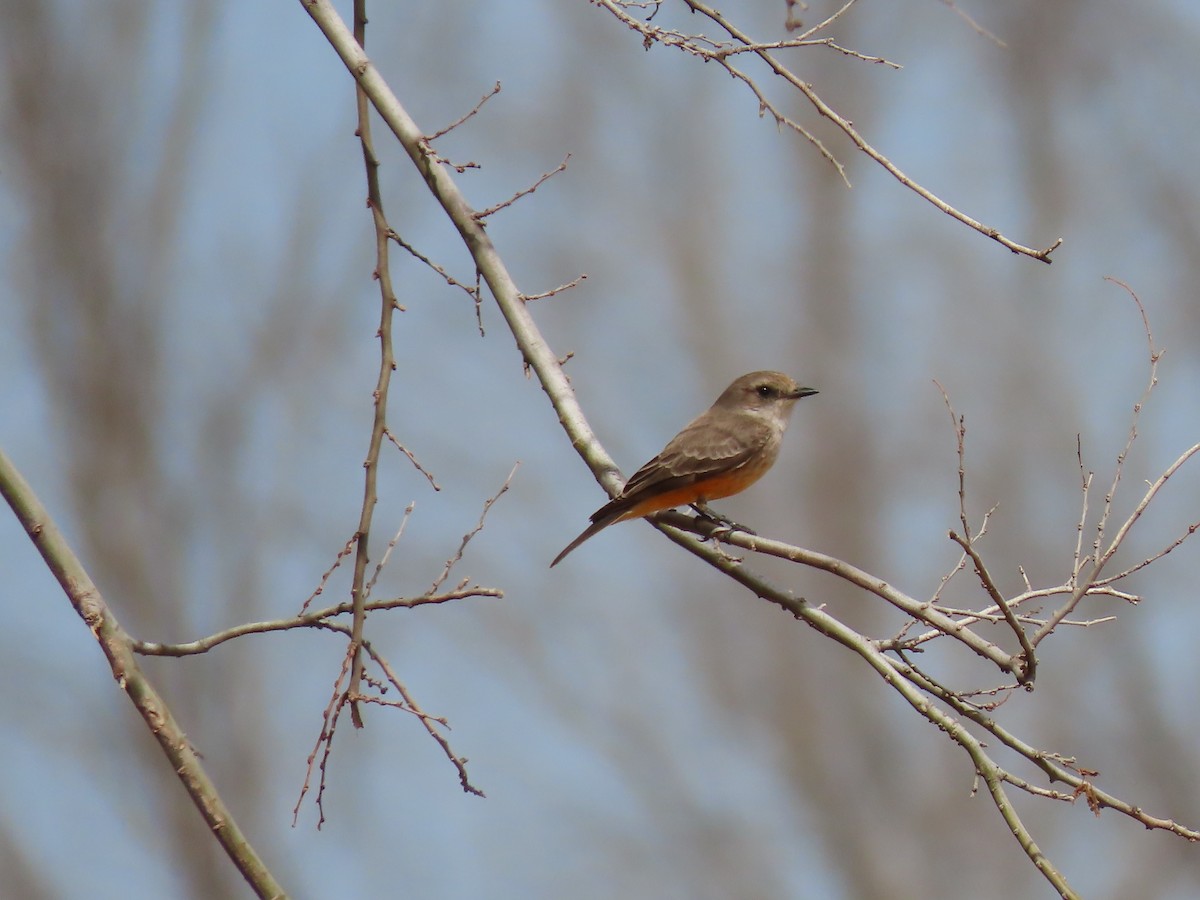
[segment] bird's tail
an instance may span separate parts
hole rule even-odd
[[[571,552],[584,542],[606,527],[614,521],[613,519],[602,519],[593,523],[563,549],[550,564],[551,569]]]

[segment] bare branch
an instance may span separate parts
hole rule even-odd
[[[655,515],[653,522],[670,527],[667,533],[672,539],[716,564],[729,575],[735,570],[740,577],[745,571],[704,544],[679,534],[678,529],[697,534],[705,538],[719,537],[721,541],[749,550],[788,560],[826,572],[881,598],[914,618],[925,622],[947,636],[960,641],[978,655],[996,665],[1001,671],[1013,673],[1022,663],[965,626],[942,614],[931,604],[914,599],[881,579],[834,557],[741,531],[730,531],[727,527],[698,516],[694,517],[675,512],[666,512]],[[745,575],[750,580],[742,582],[754,589],[758,595],[777,603],[779,591],[770,590],[755,576]],[[789,601],[785,608],[798,615],[791,602],[804,603],[788,595]]]
[[[396,533],[389,542],[370,579],[365,586],[363,592],[365,598],[369,598],[379,577],[390,558],[391,554],[403,533],[415,507],[415,502],[410,502],[405,509],[401,522]]]
[[[827,28],[849,11],[852,6],[854,6],[857,0],[848,0],[845,4],[816,25],[800,35],[800,39],[805,40],[811,39],[814,35]],[[802,4],[803,8],[807,10],[808,4]],[[799,22],[796,22],[797,29],[801,27]],[[787,30],[794,30],[790,28]]]
[[[1200,528],[1200,520],[1187,526],[1186,530],[1166,547],[1149,557],[1115,575],[1108,576],[1093,582],[1095,586],[1109,585],[1117,582],[1148,566],[1154,562],[1164,557],[1182,544]]]
[[[343,688],[346,677],[350,669],[353,654],[348,652],[344,655],[341,668],[332,688],[330,699],[322,715],[322,726],[312,751],[307,758],[305,776],[293,812],[293,828],[297,824],[300,810],[304,799],[309,791],[314,767],[320,754],[319,775],[316,802],[318,813],[317,830],[321,828],[325,821],[323,802],[326,784],[327,765],[332,753],[332,746],[338,719],[349,698],[349,691]]]
[[[389,662],[380,655],[376,653],[368,642],[364,647],[384,672],[387,679],[396,689],[403,698],[402,708],[418,717],[424,727],[457,771],[464,792],[483,798],[487,796],[482,790],[472,784],[466,769],[467,759],[455,753],[448,740],[436,726],[450,727],[444,718],[430,716],[423,711],[395,673]],[[384,703],[383,699],[376,697],[363,697],[364,702]]]
[[[345,558],[351,554],[357,540],[357,534],[349,538],[341,550],[337,554],[333,563],[322,575],[317,586],[301,606],[301,615],[305,611],[313,600],[323,592],[329,579]]]
[[[4,498],[72,605],[106,656],[115,682],[138,711],[214,838],[260,897],[283,897],[285,892],[253,848],[205,770],[192,743],[152,681],[143,672],[132,649],[134,641],[120,624],[89,574],[29,484],[0,449],[0,495]]]
[[[981,711],[923,676],[904,660],[898,660],[895,666],[901,675],[928,690],[932,695],[945,702],[956,712],[983,728],[1003,744],[1041,769],[1052,781],[1065,783],[1075,788],[1076,796],[1083,791],[1088,791],[1090,800],[1102,807],[1110,808],[1131,818],[1148,828],[1165,830],[1191,841],[1200,840],[1200,832],[1181,825],[1171,820],[1151,816],[1138,807],[1097,788],[1086,780],[1097,773],[1079,768],[1072,759],[1038,749],[1018,738]]]
[[[473,161],[469,161],[465,163],[457,163],[443,156],[433,149],[428,139],[423,139],[428,149],[429,156],[430,160],[440,165],[444,165],[454,169],[458,174],[462,174],[471,169],[482,169],[481,165]]]
[[[960,522],[965,535],[969,538],[971,534],[966,508],[965,453],[965,418],[956,414],[947,392],[940,382],[934,379],[934,384],[942,395],[944,403],[950,415],[956,438],[956,448],[958,463],[958,489]]]
[[[348,601],[301,615],[275,620],[245,623],[190,642],[173,644],[137,640],[130,645],[134,653],[149,656],[184,656],[204,653],[230,640],[253,634],[265,634],[301,628],[326,627],[332,618],[353,612],[353,602]],[[501,589],[475,586],[438,593],[430,593],[411,598],[401,597],[368,601],[365,607],[368,612],[440,604],[474,597],[501,598],[505,595]]]
[[[480,337],[485,337],[485,332],[482,320],[482,303],[481,272],[476,268],[475,277],[475,283],[473,291],[474,301],[474,308],[478,330]]]
[[[389,237],[418,260],[422,262],[439,274],[449,285],[460,288],[470,296],[477,306],[480,300],[478,281],[475,286],[471,287],[461,282],[449,274],[445,269],[422,254],[400,237],[398,233],[391,231]],[[405,309],[400,305],[399,309]]]
[[[482,96],[476,105],[467,113],[444,128],[426,137],[425,140],[430,143],[445,135],[461,125],[477,114],[486,102],[501,91],[501,84],[498,80],[491,90]]]
[[[1025,664],[1015,673],[1019,684],[1030,686],[1036,675],[1036,658],[1023,629],[999,590],[974,546],[968,519],[966,497],[965,442],[965,417],[956,414],[945,388],[935,379],[934,383],[942,394],[943,400],[951,419],[956,439],[956,450],[958,462],[958,481],[959,515],[963,531],[962,537],[951,530],[948,536],[963,549],[964,555],[954,569],[944,577],[934,597],[935,601],[951,577],[964,568],[966,558],[970,558],[981,583],[1003,615],[1004,619],[1015,633],[1022,648]],[[983,537],[995,506],[985,514],[977,539]]]
[[[443,570],[434,581],[427,593],[431,594],[437,591],[446,580],[455,564],[461,560],[466,547],[471,540],[483,529],[487,515],[491,508],[502,495],[507,492],[520,465],[518,461],[514,466],[498,491],[485,502],[479,519],[475,527],[464,535],[458,548],[454,555],[448,559]]]
[[[1137,436],[1137,426],[1142,408],[1157,384],[1157,366],[1162,354],[1155,344],[1149,320],[1140,298],[1127,284],[1109,276],[1104,279],[1121,287],[1129,294],[1140,314],[1148,346],[1149,378],[1145,390],[1133,407],[1128,437],[1124,446],[1117,458],[1112,484],[1106,497],[1093,544],[1092,567],[1086,578],[1078,582],[1069,598],[1030,639],[1035,648],[1058,624],[1069,615],[1097,581],[1103,569],[1123,543],[1130,530],[1170,477],[1195,454],[1200,451],[1200,443],[1186,451],[1152,484],[1103,552],[1101,546],[1125,462]]]
[[[578,277],[567,283],[558,286],[550,290],[541,293],[529,295],[520,295],[525,302],[541,299],[552,296],[577,286],[589,276],[581,273]]]
[[[1081,477],[1081,492],[1082,496],[1080,517],[1077,524],[1077,529],[1076,541],[1073,556],[1071,575],[1068,582],[1073,588],[1076,584],[1079,574],[1087,560],[1082,555],[1083,537],[1087,521],[1090,491],[1093,480],[1094,473],[1086,470],[1082,457],[1082,449],[1081,438],[1078,433],[1076,437],[1077,447],[1077,456]]]
[[[995,624],[1006,622],[1006,617],[997,611],[997,607],[990,607],[984,610],[973,610],[942,606],[938,606],[939,610],[947,615],[961,617],[969,622],[984,621]],[[1092,626],[1116,621],[1116,616],[1106,616],[1088,620],[1065,620],[1060,624],[1086,628]],[[1020,614],[1013,614],[1021,624],[1040,625],[1045,621],[1036,615]],[[910,649],[909,644],[904,644],[902,649]],[[1058,591],[1058,593],[1067,593],[1066,588]],[[1014,601],[1010,606],[1016,606]],[[1093,594],[1100,594],[1096,590]]]
[[[395,447],[409,459],[414,466],[428,481],[435,491],[440,491],[441,489],[432,474],[422,466],[413,453],[400,443],[390,429],[385,428],[385,436]],[[411,506],[407,509],[411,510]]]
[[[950,531],[949,538],[958,544],[971,559],[981,583],[996,605],[1001,611],[1005,620],[1018,638],[1026,664],[1022,669],[1016,672],[1018,683],[1029,686],[1036,677],[1036,657],[1023,629],[996,585],[982,560],[972,545],[969,539]]]
[[[363,498],[357,530],[356,554],[351,590],[354,607],[349,649],[351,667],[347,692],[351,697],[356,693],[363,674],[362,645],[364,638],[367,593],[366,574],[369,560],[371,527],[377,498],[377,484],[381,445],[387,428],[388,395],[395,363],[392,335],[393,317],[398,305],[390,275],[389,241],[395,233],[386,218],[378,177],[379,161],[373,145],[369,100],[361,86],[356,86],[357,133],[363,154],[368,200],[375,236],[375,272],[380,294],[380,316],[378,330],[380,349],[379,369],[373,394],[374,413],[364,466]],[[354,7],[354,41],[360,46],[365,45],[366,14],[364,0],[356,0]],[[352,699],[350,703],[351,720],[356,729],[363,726],[360,709]]]
[[[511,205],[523,197],[533,194],[541,185],[554,176],[564,171],[571,157],[569,152],[562,162],[554,169],[545,173],[531,186],[516,193],[511,197],[504,201],[475,214],[476,218],[481,222],[495,213]]]
[[[758,101],[760,116],[769,112],[777,126],[786,127],[796,132],[820,153],[836,170],[844,184],[851,186],[844,166],[819,138],[782,112],[766,95],[752,78],[729,61],[721,46],[700,35],[690,36],[651,25],[649,19],[643,22],[627,14],[622,7],[626,5],[618,0],[597,0],[598,4],[606,8],[621,21],[642,35],[647,48],[656,42],[677,48],[707,60],[712,59],[733,77],[744,84],[755,96]]]
[[[911,178],[866,140],[849,121],[826,104],[813,87],[781,63],[770,50],[758,49],[750,51],[767,65],[771,71],[804,96],[820,115],[834,123],[859,150],[871,158],[903,185],[943,212],[1014,252],[1047,263],[1051,262],[1051,255],[1062,243],[1061,237],[1048,247],[1037,249],[1016,243],[995,228],[988,226],[958,210]],[[592,0],[641,35],[647,47],[655,43],[673,47],[706,60],[715,61],[752,89],[759,101],[761,109],[771,110],[778,123],[784,121],[762,92],[746,74],[733,68],[726,57],[730,55],[711,40],[700,35],[689,36],[663,29],[629,15],[619,0]],[[734,41],[743,46],[754,47],[758,44],[714,8],[695,0],[681,0],[689,9],[706,17],[721,27]],[[845,173],[835,159],[812,135],[788,120],[788,124],[800,133],[828,159],[836,165],[845,180]]]

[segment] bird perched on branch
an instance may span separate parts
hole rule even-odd
[[[551,568],[589,538],[610,525],[686,504],[695,505],[737,494],[761,478],[775,462],[795,401],[819,393],[778,372],[760,371],[741,376],[726,388],[713,405],[678,433],[660,453],[635,472],[617,496],[591,515],[591,524],[552,561]]]

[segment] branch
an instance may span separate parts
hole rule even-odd
[[[811,567],[831,574],[884,600],[914,618],[927,623],[946,636],[959,640],[975,653],[993,664],[1002,671],[1016,676],[1023,671],[1024,663],[973,632],[965,625],[946,616],[930,603],[921,602],[897,589],[882,579],[839,559],[772,539],[726,528],[699,517],[693,517],[677,512],[664,512],[656,515],[653,523],[670,527],[666,533],[675,541],[702,556],[701,551],[713,552],[704,544],[682,535],[680,531],[694,533],[706,537],[718,536],[722,542]],[[762,597],[784,606],[789,612],[798,613],[791,605],[785,605],[755,576],[749,574],[750,581],[744,583]],[[738,564],[723,557],[715,557],[723,563],[717,567],[728,573],[728,568]],[[744,569],[738,566],[738,572],[744,575]]]
[[[517,462],[497,492],[485,502],[479,518],[475,527],[464,535],[454,555],[446,561],[444,569],[435,579],[427,593],[432,594],[438,590],[448,577],[454,565],[461,560],[464,552],[470,541],[483,529],[487,515],[491,508],[502,495],[507,492],[521,463]]]
[[[423,726],[458,772],[461,787],[465,792],[482,798],[486,797],[485,793],[471,782],[466,767],[467,759],[455,753],[448,740],[435,725],[450,728],[445,719],[428,715],[420,707],[402,682],[397,677],[389,662],[380,655],[376,653],[368,640],[364,647],[375,662],[380,666],[389,682],[397,689],[404,701],[402,708],[418,717]],[[364,702],[386,703],[380,697],[363,697]]]
[[[1068,600],[1031,638],[1031,642],[1035,647],[1069,614],[1092,587],[1100,583],[1099,574],[1127,537],[1130,530],[1165,484],[1183,465],[1200,451],[1200,443],[1192,446],[1173,462],[1156,481],[1151,484],[1141,500],[1123,524],[1104,553],[1098,558],[1087,577],[1075,589]],[[1143,566],[1139,565],[1116,577],[1121,577]],[[1193,532],[1195,528],[1190,528],[1184,539]],[[1182,542],[1182,538],[1175,545]]]
[[[582,273],[571,281],[560,285],[552,289],[536,294],[522,295],[522,300],[526,302],[543,299],[576,287],[588,278],[587,273]]]
[[[1155,344],[1149,320],[1140,298],[1126,283],[1106,275],[1105,280],[1124,289],[1133,301],[1141,318],[1148,348],[1149,374],[1147,386],[1133,407],[1127,441],[1117,457],[1112,484],[1105,498],[1104,506],[1098,524],[1092,552],[1093,565],[1087,577],[1078,582],[1069,598],[1030,639],[1035,648],[1055,627],[1071,613],[1093,585],[1097,584],[1101,572],[1120,547],[1135,524],[1153,499],[1174,473],[1200,450],[1200,443],[1185,451],[1152,485],[1102,553],[1101,547],[1126,459],[1138,435],[1137,427],[1141,411],[1157,384],[1157,366],[1162,354]],[[1086,507],[1086,490],[1090,483],[1090,477],[1085,479],[1085,511]]]
[[[334,617],[353,612],[354,605],[351,600],[313,612],[281,619],[241,624],[190,642],[173,644],[138,640],[132,641],[131,648],[134,653],[147,656],[184,656],[202,654],[228,641],[253,634],[266,634],[301,628],[326,627]],[[368,601],[365,605],[366,611],[378,611],[440,604],[475,597],[503,598],[504,594],[500,589],[475,586],[441,593],[426,594],[413,598],[396,598]]]
[[[390,235],[391,239],[417,259],[432,269],[438,274],[450,285],[459,288],[468,294],[477,306],[480,299],[477,285],[472,287],[458,280],[449,274],[444,268],[416,250],[413,246],[402,239],[399,234],[393,231]],[[398,308],[403,310],[402,306]]]
[[[969,625],[981,621],[1000,621],[1004,618],[998,615],[999,607],[993,606],[977,611],[964,611],[938,606],[939,610],[947,615],[961,617],[956,620],[958,624]],[[1068,583],[1059,586],[1030,590],[1008,601],[1009,607],[1016,608],[1030,600],[1072,594],[1074,586]],[[931,640],[945,636],[941,629],[935,629],[914,637],[898,637],[881,643],[881,649],[911,649]],[[1088,592],[1088,596],[1109,596],[1132,603],[1138,603],[1138,597],[1100,584],[1093,586]],[[1104,623],[1114,620],[1111,616],[1092,620],[1080,621],[1065,619],[1059,623],[1083,627]],[[1045,620],[1039,620],[1032,617],[1020,616],[1019,620],[1040,626]]]
[[[1034,651],[1024,630],[996,585],[988,570],[969,539],[950,531],[949,538],[958,544],[971,559],[981,583],[1003,615],[1005,620],[1017,637],[1023,652],[1025,664],[1017,674],[1018,683],[1028,687],[1035,680],[1037,662]]]
[[[304,613],[315,598],[323,593],[325,587],[335,570],[340,567],[341,563],[352,552],[357,540],[357,536],[352,536],[337,554],[334,561],[322,575],[317,586],[301,606],[300,613]]]
[[[475,214],[480,221],[509,206],[526,196],[533,194],[541,185],[554,176],[566,170],[571,154],[568,153],[562,162],[554,169],[544,173],[534,184],[527,188],[519,191],[506,200]]]
[[[0,449],[0,491],[76,611],[96,639],[109,662],[113,677],[142,717],[210,831],[259,897],[276,898],[286,894],[241,830],[202,765],[196,750],[149,678],[142,672],[132,649],[134,643],[105,602],[102,595],[39,499],[5,454]]]
[[[434,141],[450,132],[463,124],[478,113],[486,102],[496,95],[501,91],[501,84],[498,80],[491,90],[482,96],[474,108],[447,126],[437,131],[428,137],[429,142]]]
[[[1004,789],[1002,771],[988,756],[981,743],[957,720],[935,705],[896,667],[900,664],[886,656],[871,642],[826,612],[771,587],[736,563],[720,558],[715,552],[704,546],[705,554],[711,557],[712,564],[762,597],[787,609],[818,631],[858,654],[882,677],[886,684],[902,696],[916,711],[963,748],[988,786],[989,793],[1009,828],[1031,861],[1063,897],[1076,897],[1063,876],[1042,853],[1009,800]],[[667,531],[674,541],[696,543],[676,532]],[[742,537],[744,533],[734,532],[729,538]]]
[[[929,679],[905,661],[896,662],[897,671],[949,705],[954,711],[983,728],[1004,745],[1036,765],[1053,781],[1071,785],[1075,792],[1072,797],[1087,794],[1090,803],[1109,808],[1133,819],[1147,828],[1165,830],[1193,842],[1200,840],[1200,832],[1178,824],[1172,820],[1153,816],[1138,807],[1097,788],[1086,778],[1094,777],[1095,773],[1086,774],[1071,760],[1065,759],[1059,755],[1040,750],[1018,738],[981,711]]]
[[[422,466],[413,453],[400,443],[392,432],[385,427],[385,437],[402,453],[406,456],[417,470],[424,476],[435,491],[441,491],[440,487],[432,474]]]
[[[1049,264],[1051,255],[1062,243],[1061,237],[1045,249],[1037,249],[1014,242],[999,231],[963,213],[908,176],[863,137],[848,120],[829,107],[812,87],[780,62],[764,45],[753,40],[717,10],[697,0],[682,0],[689,9],[706,17],[718,25],[735,41],[764,62],[772,72],[801,93],[817,111],[845,134],[858,149],[876,162],[903,185],[943,212],[1012,251]],[[592,0],[641,35],[647,47],[656,42],[717,63],[753,90],[762,108],[770,110],[778,122],[785,122],[800,133],[828,159],[836,165],[845,180],[843,168],[817,139],[798,125],[782,117],[748,76],[730,65],[728,59],[732,51],[718,47],[711,39],[668,31],[628,14],[619,0]],[[836,15],[846,11],[846,5]]]
[[[393,313],[399,305],[391,282],[388,241],[394,233],[386,220],[378,176],[379,162],[373,146],[368,98],[360,86],[356,91],[357,129],[363,155],[367,186],[368,204],[372,214],[375,236],[375,275],[379,285],[381,309],[378,336],[380,343],[380,364],[374,393],[374,414],[364,467],[363,499],[356,536],[357,541],[351,593],[354,604],[350,641],[351,670],[346,690],[349,696],[356,695],[363,675],[362,645],[364,640],[367,595],[366,576],[370,550],[370,533],[377,496],[377,482],[381,445],[388,430],[387,421],[388,394],[395,363],[392,341]],[[355,32],[359,45],[365,41],[365,0],[354,0]],[[356,729],[364,727],[358,703],[350,702],[351,720]]]
[[[434,161],[434,155],[422,133],[348,29],[329,0],[300,0],[302,6],[315,22],[404,149],[463,240],[515,338],[526,364],[533,369],[546,391],[573,446],[579,448],[584,459],[603,484],[614,486],[619,482],[616,465],[604,451],[582,413],[557,358],[539,332],[512,277],[481,223],[448,172]]]

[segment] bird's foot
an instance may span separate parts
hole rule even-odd
[[[716,528],[709,533],[708,537],[714,537],[721,534],[727,535],[735,531],[740,531],[750,535],[756,535],[755,531],[713,510],[704,503],[695,503],[690,506],[699,516],[722,527]]]

